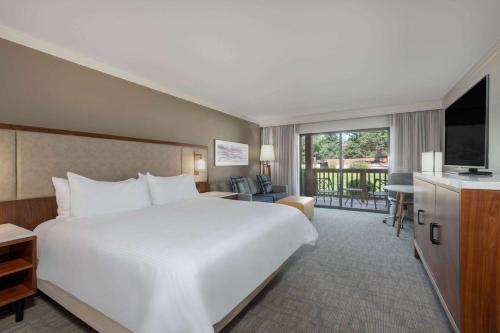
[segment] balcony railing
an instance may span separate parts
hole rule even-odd
[[[383,168],[373,169],[343,169],[341,174],[341,169],[319,168],[315,168],[311,170],[312,174],[307,175],[308,170],[302,170],[301,180],[302,184],[301,189],[304,194],[314,196],[318,191],[317,179],[330,179],[334,195],[332,196],[338,197],[345,194],[345,189],[350,188],[360,188],[362,198],[367,199],[368,195],[368,191],[384,191],[384,186],[387,182],[388,178],[388,170]],[[312,182],[312,184],[306,184],[306,182]]]

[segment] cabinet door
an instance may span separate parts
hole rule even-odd
[[[436,270],[434,274],[436,283],[445,302],[458,327],[460,327],[460,310],[459,306],[460,302],[460,266],[460,193],[438,186],[436,186],[436,203],[435,222],[437,226],[434,235],[438,244],[432,244],[431,247],[430,255],[435,257],[437,260]]]
[[[434,222],[435,208],[435,185],[416,178],[414,180],[414,228],[415,240],[422,253],[423,258],[427,264],[429,269],[432,271],[434,266],[433,258],[430,258],[430,248],[429,223]]]
[[[500,332],[500,190],[468,190],[461,191],[461,223],[460,228],[461,240],[460,244],[461,296],[461,332],[465,333],[486,332]]]

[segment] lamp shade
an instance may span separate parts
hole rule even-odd
[[[199,159],[195,162],[196,170],[205,170],[206,168],[206,163],[204,159]]]
[[[273,149],[273,145],[262,145],[261,148],[260,157],[260,161],[274,161],[275,159],[274,151]]]

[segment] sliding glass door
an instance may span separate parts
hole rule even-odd
[[[341,139],[340,133],[321,133],[323,134],[307,135],[301,136],[301,194],[314,193],[317,206],[321,206],[340,207],[341,186],[340,188],[341,176],[340,172],[341,166],[341,147],[340,143]]]
[[[314,196],[317,207],[341,208],[388,212],[387,196],[384,189],[387,179],[389,144],[389,128],[382,129],[359,130],[301,135],[300,147],[301,153],[301,183],[301,195]]]

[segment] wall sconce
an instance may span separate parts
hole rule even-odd
[[[195,151],[194,156],[194,175],[199,175],[201,170],[206,170],[206,163],[204,159],[203,160],[203,155],[200,153],[196,153]]]

